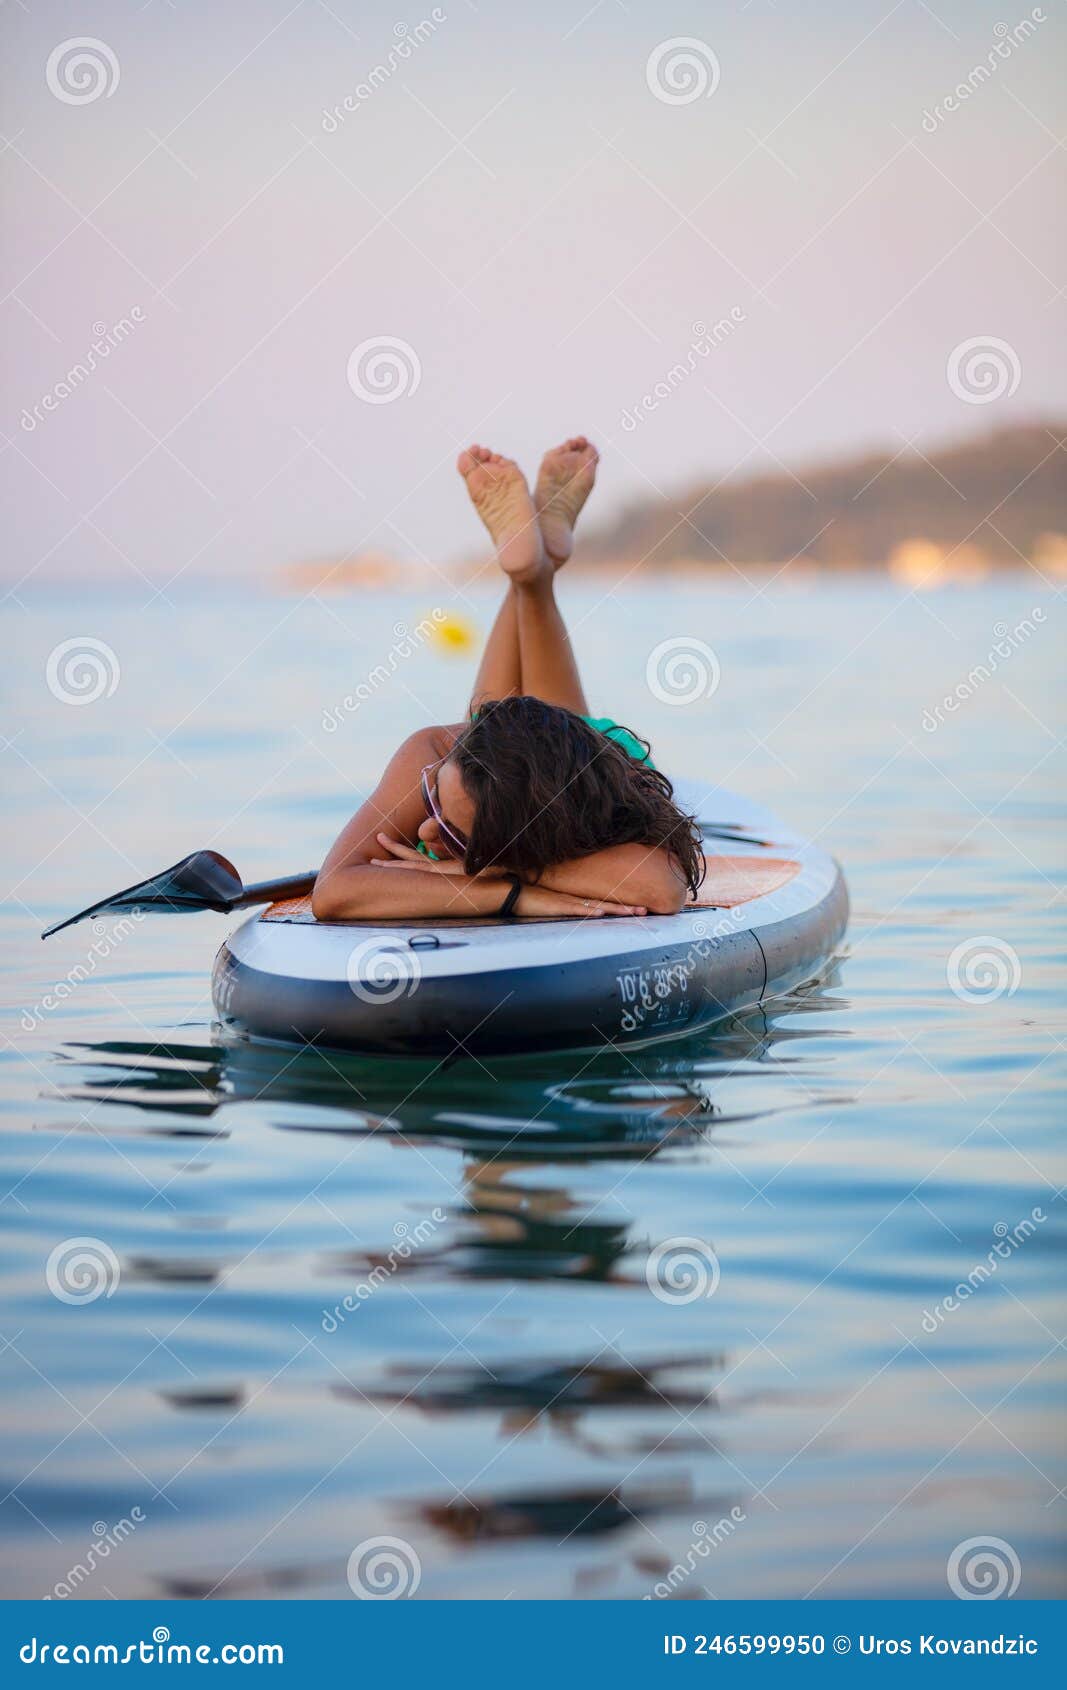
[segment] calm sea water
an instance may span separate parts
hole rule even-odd
[[[750,791],[826,841],[846,867],[854,905],[848,944],[821,983],[694,1040],[642,1052],[423,1066],[225,1044],[213,1030],[208,984],[212,955],[231,923],[214,915],[78,928],[41,946],[42,925],[205,844],[224,850],[249,879],[313,866],[403,733],[461,712],[473,663],[426,644],[329,733],[321,722],[436,604],[488,625],[489,599],[178,594],[147,606],[104,596],[27,597],[10,609],[4,663],[8,837],[3,957],[5,1000],[2,1530],[8,1595],[350,1597],[349,1556],[369,1539],[392,1538],[393,1573],[424,1597],[946,1596],[951,1578],[982,1577],[965,1543],[994,1538],[995,1577],[1029,1598],[1064,1594],[1062,1010],[1054,989],[1062,944],[1062,618],[1056,597],[1033,578],[914,596],[879,581],[808,588],[565,588],[593,704],[650,735],[660,764]],[[717,693],[693,704],[660,703],[645,684],[648,652],[675,635],[705,640],[722,664]],[[645,1283],[650,1252],[678,1237],[711,1246],[722,1270],[713,1296],[661,1301]],[[72,704],[66,641],[104,641],[102,697]],[[960,707],[938,722],[938,701],[962,684]],[[79,1279],[77,1239],[99,1275]]]

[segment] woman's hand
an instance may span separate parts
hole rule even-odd
[[[388,868],[414,870],[457,876],[466,873],[461,859],[451,857],[436,859],[420,852],[415,848],[380,831],[376,836],[378,844],[390,855],[371,858],[371,865]]]

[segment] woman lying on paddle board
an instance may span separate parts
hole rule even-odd
[[[510,584],[483,654],[467,722],[419,730],[403,742],[386,769],[378,787],[344,828],[318,874],[311,905],[319,920],[492,916],[575,917],[677,913],[700,884],[703,866],[699,828],[673,801],[671,782],[650,763],[648,746],[608,719],[592,719],[554,592],[554,573],[571,556],[574,524],[593,486],[598,458],[595,448],[582,435],[545,454],[533,496],[517,463],[475,445],[457,463]]]

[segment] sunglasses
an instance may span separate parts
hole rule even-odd
[[[468,848],[468,842],[465,836],[446,821],[441,812],[437,788],[437,771],[440,767],[440,763],[428,765],[422,769],[420,777],[421,794],[428,816],[436,822],[443,839],[453,853],[460,859],[465,858]],[[434,778],[432,784],[430,778],[432,772]]]

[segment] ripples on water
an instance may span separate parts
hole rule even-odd
[[[634,678],[614,708],[650,733],[667,766],[719,774],[826,834],[850,876],[854,912],[847,950],[822,981],[700,1037],[650,1050],[419,1065],[223,1042],[210,1027],[208,964],[227,924],[213,917],[145,923],[53,1010],[42,995],[86,955],[88,929],[41,948],[44,921],[203,843],[228,851],[249,876],[310,863],[395,734],[409,727],[402,694],[328,739],[317,722],[396,614],[378,602],[346,647],[333,615],[305,606],[276,647],[268,635],[285,608],[266,600],[249,614],[246,667],[200,704],[229,663],[213,617],[193,600],[179,622],[100,604],[81,616],[125,661],[117,699],[71,711],[42,694],[43,659],[71,625],[42,606],[25,611],[19,696],[38,701],[7,763],[19,822],[6,918],[10,1042],[5,1048],[4,1529],[8,1592],[42,1596],[99,1547],[79,1595],[347,1597],[346,1564],[355,1545],[380,1534],[403,1540],[420,1558],[420,1597],[943,1595],[952,1548],[991,1533],[1013,1546],[1025,1597],[1062,1594],[1062,1176],[1055,1168],[1060,1031],[1054,997],[1060,805],[1045,723],[1054,720],[1054,627],[946,729],[924,736],[920,716],[987,648],[989,624],[1030,608],[1016,590],[937,596],[932,610],[880,588],[764,601],[758,641],[743,594],[642,604],[624,634]],[[637,688],[652,638],[714,621],[724,680],[703,713],[652,708]],[[100,1239],[121,1265],[114,1294],[71,1306],[48,1292],[44,1263],[58,1242]],[[644,1277],[651,1250],[678,1237],[712,1245],[722,1276],[710,1299],[659,1301]],[[1022,967],[1017,991],[963,1003],[945,984],[951,950],[981,934],[1011,945]],[[434,715],[448,718],[468,676],[427,659],[405,681]],[[955,1312],[940,1305],[1000,1239],[1037,1210],[1031,1232]]]

